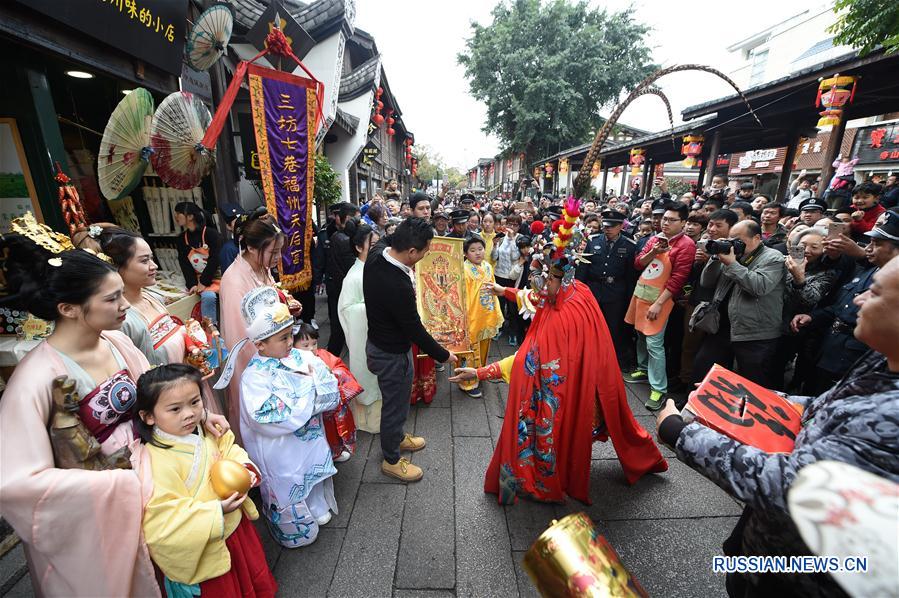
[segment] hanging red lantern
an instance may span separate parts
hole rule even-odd
[[[383,88],[379,86],[376,91],[377,96],[380,97],[383,93]]]
[[[681,153],[685,158],[682,163],[684,167],[692,168],[696,166],[698,157],[702,154],[704,139],[703,135],[699,134],[691,134],[683,137],[683,141]]]
[[[641,167],[645,160],[645,150],[641,148],[635,148],[630,150],[630,155],[631,175],[634,176],[638,175]]]
[[[384,106],[383,102],[379,100],[377,102],[377,111],[379,112],[383,110]]]
[[[383,116],[379,113],[376,113],[372,119],[373,122],[379,127],[383,124],[385,120]]]
[[[616,176],[621,174],[622,172],[622,168],[618,166],[616,166],[613,170],[613,174],[616,175]]]
[[[852,76],[841,76],[837,75],[829,79],[822,80],[819,86],[816,102],[816,107],[824,106],[825,110],[820,113],[820,118],[817,124],[817,128],[822,131],[829,131],[840,123],[843,111],[843,107],[851,103],[854,98],[858,77]]]
[[[388,128],[387,131],[386,130],[388,136],[394,136],[395,134],[395,130],[392,128]]]
[[[387,120],[388,126],[392,126],[397,121],[392,117],[388,117]]]

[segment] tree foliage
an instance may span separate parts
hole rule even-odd
[[[341,185],[337,174],[332,168],[327,158],[322,153],[315,153],[315,160],[314,183],[313,197],[316,204],[324,207],[340,201],[341,197]]]
[[[467,176],[460,172],[458,168],[447,166],[445,161],[441,155],[428,146],[423,145],[416,145],[414,149],[414,154],[418,162],[417,173],[417,177],[425,186],[429,185],[432,181],[439,178],[447,184],[451,188],[458,188],[464,186],[467,180]]]
[[[899,49],[899,4],[894,0],[837,0],[833,9],[838,15],[837,22],[827,30],[835,34],[834,45],[847,45],[859,50],[860,56],[865,56],[879,46],[883,46],[889,54]]]
[[[504,146],[515,151],[524,151],[529,161],[555,152],[560,148],[582,143],[590,129],[601,125],[599,109],[615,104],[622,91],[632,88],[655,68],[644,40],[649,28],[633,20],[629,11],[610,13],[601,9],[591,9],[585,0],[503,0],[492,10],[493,22],[487,26],[471,24],[473,34],[466,42],[466,49],[456,57],[465,70],[472,95],[487,104],[487,121],[482,130],[498,136]]]

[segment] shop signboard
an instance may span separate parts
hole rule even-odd
[[[887,124],[881,123],[859,129],[856,139],[855,147],[852,156],[859,158],[859,164],[878,164],[899,162],[899,121]]]
[[[783,168],[783,164],[786,152],[786,148],[772,148],[768,149],[752,150],[751,151],[733,154],[730,159],[729,174],[759,174],[780,172]]]
[[[132,56],[157,67],[175,76],[181,76],[185,35],[186,37],[188,0],[17,0],[21,3],[51,18],[108,44]]]

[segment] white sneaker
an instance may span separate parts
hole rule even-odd
[[[333,462],[340,463],[348,461],[352,456],[350,452],[344,449],[340,454],[340,455],[333,459]]]
[[[332,515],[330,511],[329,511],[320,517],[316,518],[316,522],[317,522],[319,526],[323,526],[328,523],[331,519]]]

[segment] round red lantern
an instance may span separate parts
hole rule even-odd
[[[387,132],[387,135],[391,136],[395,135],[395,130],[392,128],[388,128],[386,132]]]
[[[372,121],[379,127],[383,124],[385,120],[382,114],[377,113],[373,116]]]

